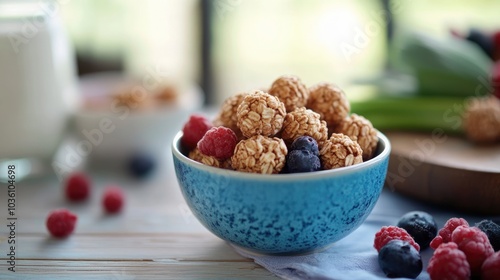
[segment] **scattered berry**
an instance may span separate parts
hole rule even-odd
[[[420,254],[411,244],[405,241],[397,240],[392,240],[380,249],[378,257],[379,266],[386,275],[387,277],[394,278],[399,277],[416,278],[421,273],[423,266]]]
[[[184,146],[190,150],[194,149],[197,145],[197,144],[208,130],[213,126],[209,120],[203,116],[199,115],[192,115],[182,129],[183,133],[182,137],[181,142]]]
[[[492,72],[491,85],[492,89],[493,88],[493,95],[500,99],[500,62],[498,62],[494,64]],[[500,57],[500,45],[498,47],[498,52]],[[500,42],[500,33],[498,33],[499,40],[499,44]]]
[[[435,251],[429,262],[427,269],[428,274],[432,280],[450,279],[459,280],[468,280],[470,277],[470,267],[466,257],[465,253],[458,249],[458,245],[452,242],[448,242],[440,245]]]
[[[85,174],[81,173],[74,173],[67,179],[65,189],[65,194],[68,199],[72,201],[80,201],[85,200],[89,196],[90,192],[90,188],[91,184],[89,178]]]
[[[429,214],[425,212],[419,211],[413,211],[408,213],[407,213],[401,217],[397,225],[397,226],[406,230],[414,239],[420,246],[421,250],[427,248],[432,240],[437,234],[437,225],[433,217]]]
[[[493,44],[493,59],[494,61],[498,61],[500,58],[500,31],[495,31],[492,36]]]
[[[129,167],[128,165],[129,172],[133,175],[138,178],[143,178],[150,174],[154,169],[155,169],[156,165],[155,159],[151,156],[147,154],[141,153],[139,153],[132,156],[129,161]]]
[[[122,208],[124,203],[124,195],[122,191],[119,187],[113,186],[109,187],[107,187],[104,193],[102,202],[103,204],[104,209],[109,213],[115,213],[119,212]]]
[[[481,48],[486,55],[491,58],[493,57],[493,52],[494,44],[492,39],[489,35],[485,34],[480,31],[476,29],[471,29],[466,39],[471,42],[474,43]]]
[[[376,233],[374,243],[374,248],[379,252],[383,246],[385,246],[389,241],[393,240],[397,240],[406,241],[412,245],[417,251],[420,251],[420,247],[406,230],[402,228],[394,226],[384,226]]]
[[[481,279],[484,280],[498,280],[500,276],[500,251],[499,251],[487,258],[484,262],[481,268]]]
[[[285,168],[288,173],[292,173],[309,172],[317,171],[321,169],[321,163],[319,157],[307,150],[292,150],[287,154],[286,159],[286,164]]]
[[[57,209],[50,212],[46,221],[46,226],[51,235],[55,237],[60,238],[66,237],[71,234],[74,230],[77,220],[77,216],[73,213],[66,209]]]
[[[443,228],[439,230],[438,235],[431,241],[430,246],[433,249],[437,249],[442,243],[446,243],[451,241],[451,236],[453,231],[459,226],[469,226],[468,222],[465,219],[461,218],[450,218],[445,224]]]
[[[481,266],[486,259],[494,253],[493,249],[490,243],[486,234],[476,227],[459,226],[453,231],[452,236],[452,242],[456,243],[459,249],[465,253],[467,260],[469,264],[472,275],[479,275],[481,270]]]
[[[301,136],[296,139],[293,142],[290,147],[290,150],[306,150],[310,152],[315,156],[319,156],[319,150],[317,142],[315,139],[309,136]]]
[[[203,137],[198,143],[198,147],[201,153],[206,154],[204,155],[212,156],[220,160],[224,160],[230,158],[234,154],[234,150],[236,145],[238,141],[237,137],[233,130],[225,127],[219,126],[221,127],[214,127],[208,130]]]
[[[483,231],[487,235],[490,242],[495,252],[500,250],[500,225],[499,225],[494,222],[490,220],[484,220],[476,224],[476,228],[477,227]]]

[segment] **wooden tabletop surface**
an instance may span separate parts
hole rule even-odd
[[[0,279],[205,279],[275,279],[275,276],[249,259],[241,257],[226,243],[203,228],[191,213],[181,195],[170,158],[147,180],[137,180],[119,172],[89,171],[93,181],[93,191],[90,200],[80,204],[70,203],[65,200],[62,191],[62,183],[53,175],[23,180],[16,183],[15,228],[15,272],[10,271],[9,257],[10,249],[9,238],[12,234],[8,226],[11,221],[8,210],[7,184],[1,182],[0,195]],[[51,210],[64,207],[76,213],[79,217],[75,232],[67,239],[53,239],[47,232],[44,221]],[[393,216],[395,220],[403,213],[414,209],[433,211],[428,205],[410,204],[408,200],[386,189],[383,193],[370,217],[383,216]],[[127,199],[124,211],[116,215],[107,215],[103,213],[100,200],[103,189],[110,184],[117,184],[125,190]],[[442,213],[442,219],[451,217],[451,213]]]

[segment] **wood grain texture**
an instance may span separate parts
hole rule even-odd
[[[469,213],[496,215],[500,214],[500,145],[484,146],[476,146],[461,138],[446,136],[439,138],[429,134],[401,133],[387,133],[393,147],[391,155],[387,180],[387,186],[397,192],[437,205]]]
[[[119,280],[158,279],[278,279],[265,269],[252,262],[238,262],[230,261],[226,262],[216,261],[212,262],[204,261],[176,261],[172,260],[156,261],[97,261],[75,260],[59,260],[55,261],[39,260],[20,260],[16,273],[9,272],[0,265],[0,279],[11,280],[17,279],[30,280],[41,280],[74,279],[89,280],[96,279]]]
[[[249,259],[241,257],[225,242],[207,231],[194,217],[182,197],[172,167],[167,165],[160,168],[155,176],[147,180],[135,180],[122,174],[100,168],[99,172],[92,172],[92,194],[88,201],[81,203],[68,203],[63,196],[63,184],[52,175],[16,182],[16,273],[8,272],[7,255],[9,250],[7,220],[7,190],[0,182],[0,279],[128,279],[132,280],[141,279],[277,279],[272,274]],[[72,235],[65,239],[53,239],[48,233],[45,226],[45,219],[50,211],[63,206],[78,214],[77,227]],[[104,188],[111,184],[117,184],[124,189],[126,196],[126,205],[123,212],[116,215],[107,215],[103,212],[100,199]]]

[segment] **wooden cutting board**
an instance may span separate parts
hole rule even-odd
[[[396,192],[438,205],[474,214],[493,215],[500,215],[500,144],[485,146],[477,146],[460,137],[446,135],[437,131],[432,134],[392,132],[386,134],[390,140],[392,149],[386,182],[386,186]]]

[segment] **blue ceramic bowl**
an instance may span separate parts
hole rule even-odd
[[[172,151],[176,174],[183,196],[196,218],[211,232],[226,241],[250,251],[266,254],[294,254],[303,253],[323,248],[345,237],[361,225],[373,208],[380,195],[386,175],[391,147],[388,139],[382,134],[378,132],[379,142],[375,157],[368,161],[352,166],[331,170],[306,173],[265,175],[246,173],[207,166],[190,159],[180,143],[182,131],[174,137]]]

